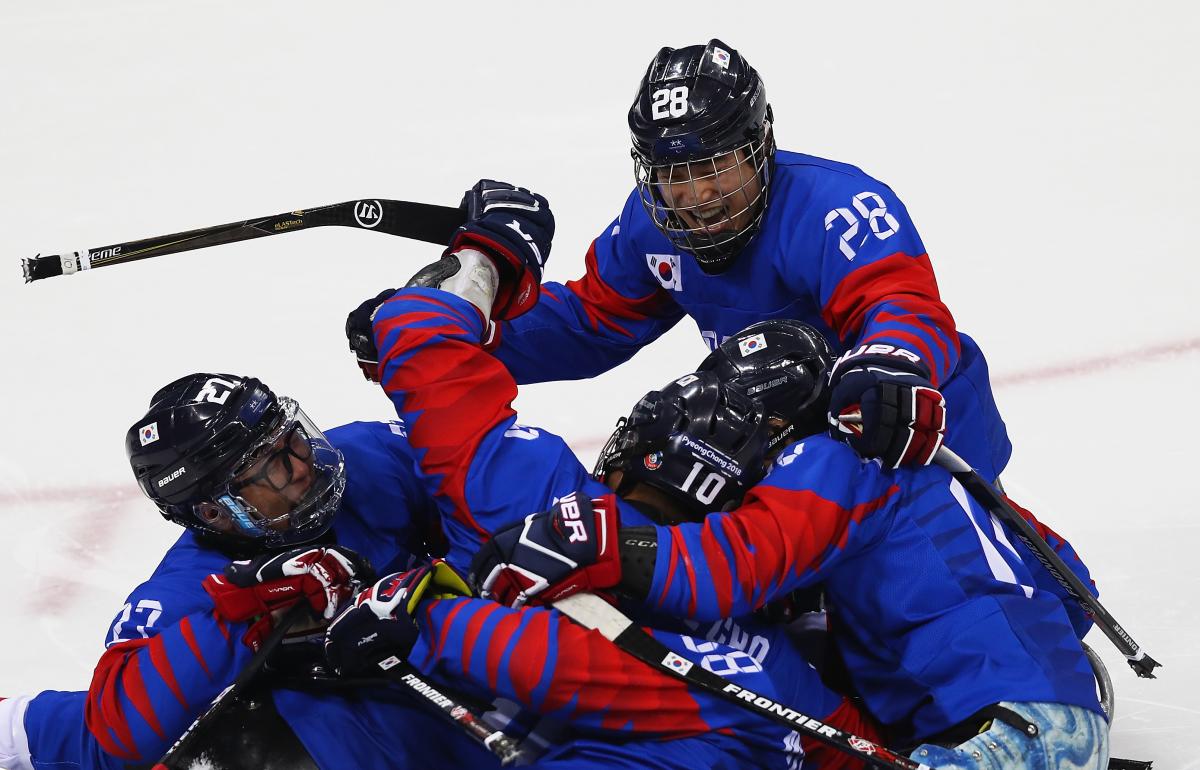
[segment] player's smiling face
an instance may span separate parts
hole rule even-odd
[[[685,228],[711,235],[739,232],[749,226],[757,212],[762,195],[761,179],[741,148],[706,160],[670,166],[656,171],[656,188],[666,207],[672,210]]]

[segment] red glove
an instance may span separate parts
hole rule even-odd
[[[352,550],[341,546],[331,545],[319,547],[302,547],[281,553],[269,554],[249,560],[235,561],[225,568],[223,575],[211,574],[203,583],[204,590],[212,597],[217,615],[230,622],[255,621],[241,640],[255,651],[270,632],[277,617],[298,601],[306,601],[324,626],[336,615],[339,607],[359,589],[363,582],[374,577],[368,562]]]

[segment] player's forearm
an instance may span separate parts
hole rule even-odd
[[[872,344],[889,345],[910,351],[918,356],[930,371],[933,384],[938,384],[954,370],[958,363],[960,348],[954,320],[949,310],[942,301],[928,256],[895,253],[856,269],[843,277],[824,300],[822,316],[844,344],[853,349]]]
[[[187,727],[234,678],[253,654],[240,640],[246,624],[226,624],[215,619],[211,611],[194,613],[150,638],[120,642],[109,647],[98,663],[87,696],[85,719],[88,730],[102,751],[120,759],[135,762],[152,761],[162,754]]]
[[[701,717],[699,704],[683,682],[657,672],[615,647],[597,632],[583,629],[553,610],[531,607],[516,610],[477,598],[429,601],[420,615],[421,637],[410,660],[428,674],[490,696],[510,699],[526,709],[567,722],[576,731],[603,735],[681,737],[703,734],[716,728]]]

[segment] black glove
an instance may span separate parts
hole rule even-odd
[[[945,399],[929,380],[929,371],[919,357],[909,351],[885,345],[873,345],[863,349],[870,351],[846,355],[837,362],[830,377],[831,393],[828,420],[861,456],[881,459],[885,467],[922,466],[932,462],[944,439],[946,422]],[[880,348],[891,348],[890,352],[879,352]]]
[[[372,322],[376,309],[396,293],[397,289],[386,289],[374,297],[365,301],[347,315],[345,330],[351,351],[355,353],[359,366],[365,378],[374,382],[379,382],[378,367],[379,353],[374,339]]]
[[[589,500],[577,491],[560,499],[550,511],[529,516],[523,522],[498,531],[481,548],[472,560],[469,578],[482,596],[518,609],[528,602],[548,604],[576,593],[601,591],[617,587],[621,579],[622,565],[618,544],[618,514],[614,495]]]
[[[547,201],[544,197],[506,183],[484,179],[465,193],[461,206],[466,210],[467,222],[456,231],[446,252],[451,253],[461,248],[476,248],[493,258],[500,276],[499,286],[492,313],[493,318],[502,320],[516,317],[532,308],[538,298],[542,272],[549,255],[555,228],[554,218]]]
[[[430,598],[447,598],[472,595],[470,588],[457,571],[441,558],[413,569],[388,575],[357,596],[352,607],[336,618],[327,631],[325,642],[326,659],[341,676],[375,675],[394,658],[396,662],[406,659],[420,634],[414,616],[421,601]]]

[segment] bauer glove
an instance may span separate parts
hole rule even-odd
[[[829,423],[863,457],[880,458],[886,468],[929,465],[944,440],[946,421],[945,398],[931,383],[928,369],[918,356],[906,350],[885,345],[873,345],[863,349],[872,351],[847,354],[836,363],[830,376]],[[886,348],[891,350],[874,352]]]
[[[549,512],[528,515],[523,523],[498,531],[477,553],[471,564],[470,579],[483,598],[490,598],[510,607],[519,608],[536,597],[536,603],[548,604],[576,593],[602,591],[616,587],[620,583],[622,569],[618,546],[618,518],[615,495],[610,495],[590,500],[577,492],[562,498]]]

